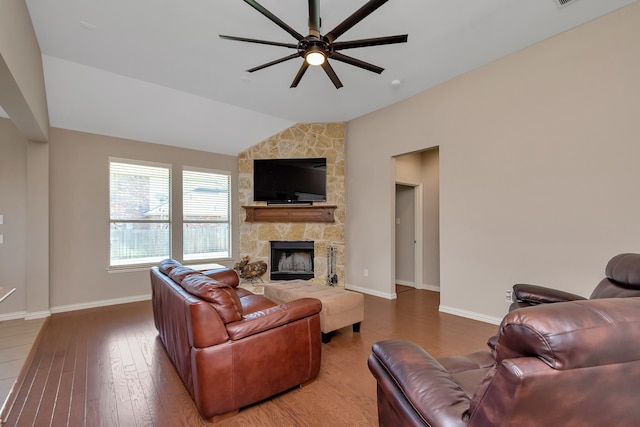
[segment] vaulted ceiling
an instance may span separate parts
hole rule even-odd
[[[411,96],[461,74],[626,5],[635,0],[573,0],[561,8],[556,0],[390,0],[339,38],[343,41],[408,33],[408,43],[352,49],[347,54],[385,68],[381,75],[338,62],[331,63],[345,86],[337,91],[321,68],[311,67],[295,90],[289,87],[303,59],[291,60],[250,74],[243,70],[289,55],[292,51],[282,47],[223,40],[217,36],[223,34],[295,44],[293,37],[241,0],[26,0],[43,56],[50,122],[53,126],[233,155],[297,122],[348,121]],[[260,0],[260,4],[302,34],[308,35],[308,3],[303,0]],[[321,0],[321,33],[326,33],[364,4],[367,0]]]

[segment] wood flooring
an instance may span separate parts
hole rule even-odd
[[[52,315],[46,325],[39,343],[33,350],[33,358],[14,401],[7,409],[4,426],[115,426],[212,426],[201,418],[160,343],[153,322],[150,301]],[[377,426],[376,385],[366,363],[373,342],[385,339],[406,339],[416,342],[436,357],[463,354],[486,348],[486,339],[497,332],[497,326],[438,312],[439,293],[410,289],[398,294],[397,301],[365,295],[365,317],[359,333],[353,333],[350,327],[339,330],[328,344],[322,344],[322,366],[317,380],[302,388],[296,388],[265,401],[240,410],[237,415],[214,424],[221,427],[240,426]]]

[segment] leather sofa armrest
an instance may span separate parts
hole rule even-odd
[[[524,301],[532,304],[549,303],[564,302],[580,300],[584,300],[587,299],[579,295],[538,285],[524,284],[517,284],[513,286],[514,296],[515,294],[516,301]]]
[[[391,414],[379,414],[380,419],[385,421],[379,425],[436,426],[466,426],[466,415],[470,405],[470,399],[445,368],[433,357],[417,345],[408,341],[398,340],[388,340],[375,343],[368,361],[368,367],[377,381],[379,389],[384,395],[393,410]]]
[[[284,325],[288,323],[314,315],[319,314],[322,308],[321,300],[313,298],[303,298],[287,303],[248,314],[238,321],[227,324],[227,332],[231,340],[236,340]]]

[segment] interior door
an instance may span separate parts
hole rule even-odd
[[[415,269],[416,233],[415,225],[416,221],[415,214],[416,210],[415,203],[415,187],[401,184],[396,184],[396,210],[395,221],[396,231],[395,235],[396,251],[395,255],[396,259],[396,284],[414,287],[416,287]]]

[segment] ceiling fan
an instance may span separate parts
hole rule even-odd
[[[284,47],[298,50],[293,54],[289,55],[247,70],[249,72],[253,72],[293,59],[300,57],[305,59],[301,66],[290,87],[296,88],[309,66],[321,66],[338,90],[343,85],[328,61],[330,59],[342,62],[380,74],[385,69],[380,67],[343,54],[337,51],[347,49],[407,42],[408,34],[337,42],[335,40],[389,0],[370,0],[363,6],[330,31],[323,36],[320,32],[321,21],[319,0],[308,0],[309,8],[309,36],[303,36],[261,5],[256,0],[243,0],[295,38],[297,43],[285,43],[225,35],[218,35],[223,39]]]

